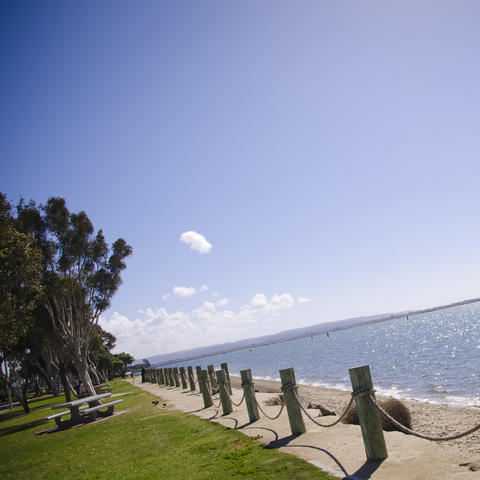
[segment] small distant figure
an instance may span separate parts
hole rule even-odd
[[[327,338],[329,338],[329,332],[327,332]]]
[[[157,400],[153,400],[155,401],[152,401],[153,406],[154,405],[158,405],[159,401]]]
[[[142,384],[143,383],[145,383],[145,375],[146,371],[144,367],[143,367],[141,371]]]

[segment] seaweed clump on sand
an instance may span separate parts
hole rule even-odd
[[[377,400],[377,403],[392,417],[398,422],[404,426],[410,429],[412,428],[411,423],[411,415],[407,406],[399,400],[392,398],[385,400]],[[359,425],[359,422],[356,406],[352,406],[343,420],[343,423]],[[382,414],[380,414],[382,429],[385,431],[401,431],[394,423]]]

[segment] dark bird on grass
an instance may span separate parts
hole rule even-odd
[[[152,402],[153,405],[158,405],[159,401],[157,400],[153,401]]]

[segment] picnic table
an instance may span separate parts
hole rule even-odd
[[[46,420],[54,419],[59,428],[67,428],[78,424],[91,422],[95,420],[99,417],[105,417],[113,414],[115,405],[123,401],[122,399],[106,403],[100,403],[100,400],[110,397],[111,393],[100,394],[82,398],[61,404],[53,406],[51,410],[63,409],[67,408],[70,409],[52,415],[46,418]],[[70,418],[68,419],[62,420],[62,416],[70,414]]]

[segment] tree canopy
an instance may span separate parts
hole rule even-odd
[[[96,232],[86,212],[73,213],[68,210],[65,199],[52,196],[44,205],[37,206],[35,202],[19,201],[15,216],[4,195],[0,193],[0,351],[17,346],[19,339],[23,335],[25,345],[30,344],[28,357],[32,368],[40,371],[45,378],[51,377],[51,367],[59,372],[67,390],[72,388],[68,380],[68,372],[74,372],[76,378],[81,381],[88,393],[94,393],[91,375],[98,381],[98,358],[89,351],[95,348],[97,336],[100,347],[96,353],[108,360],[110,367],[116,363],[116,371],[125,371],[124,359],[113,356],[110,352],[115,343],[115,337],[98,326],[99,317],[110,305],[111,300],[122,282],[121,273],[126,267],[125,260],[133,251],[122,237],[108,245],[101,229]]]

